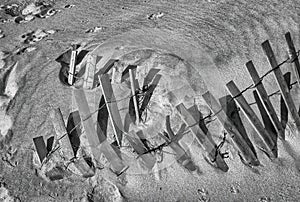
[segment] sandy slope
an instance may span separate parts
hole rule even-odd
[[[58,80],[59,65],[53,60],[73,42],[87,41],[90,45],[102,42],[118,34],[123,34],[121,41],[174,53],[186,60],[198,70],[210,90],[219,98],[226,94],[224,84],[233,78],[241,89],[251,82],[244,66],[245,62],[252,59],[261,74],[270,68],[259,45],[265,40],[270,39],[280,62],[287,57],[283,34],[287,31],[291,31],[295,44],[299,44],[299,7],[296,1],[252,1],[167,1],[67,1],[77,6],[44,20],[36,20],[24,25],[6,24],[2,25],[2,29],[7,33],[7,37],[0,40],[1,47],[5,50],[10,50],[19,45],[15,38],[27,31],[39,28],[48,29],[57,29],[62,30],[52,36],[52,40],[41,41],[36,52],[29,54],[24,54],[16,58],[20,64],[17,69],[19,90],[9,107],[8,112],[14,121],[12,146],[18,150],[12,161],[19,163],[13,168],[0,161],[1,181],[6,183],[11,195],[19,198],[23,201],[66,201],[74,199],[80,199],[84,194],[81,186],[86,186],[84,182],[73,181],[54,183],[41,182],[39,178],[34,175],[31,160],[32,137],[39,135],[49,136],[54,133],[48,117],[50,107],[60,107],[65,117],[69,111],[71,102],[71,92],[69,88],[61,85]],[[203,160],[197,147],[191,151],[203,174],[198,176],[192,175],[176,164],[163,171],[161,181],[157,182],[153,176],[127,176],[128,186],[120,186],[120,190],[129,201],[197,201],[200,197],[201,189],[207,190],[211,201],[259,201],[263,197],[268,197],[273,201],[299,201],[299,171],[296,167],[299,163],[299,139],[295,134],[290,133],[285,144],[279,141],[279,160],[273,163],[268,160],[266,156],[258,152],[263,166],[258,168],[260,174],[255,174],[247,168],[236,158],[227,160],[230,169],[228,173],[221,173],[216,171]],[[103,31],[95,36],[83,33],[86,29],[98,25],[104,27]],[[160,11],[166,13],[161,19],[152,21],[147,19],[146,15]],[[278,89],[274,86],[273,77],[268,77],[266,82],[268,93]],[[239,190],[238,194],[231,193],[231,185]],[[65,1],[57,1],[57,7],[63,6]],[[43,198],[34,199],[42,194]],[[247,97],[252,100],[250,92]],[[5,151],[10,150],[5,146]]]

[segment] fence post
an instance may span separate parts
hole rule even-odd
[[[276,145],[273,141],[270,134],[268,133],[262,124],[259,119],[250,106],[243,95],[242,95],[240,91],[233,81],[230,81],[230,82],[226,84],[226,86],[229,92],[232,96],[237,102],[246,116],[249,121],[258,134],[259,134],[268,150],[267,152],[271,158],[275,158],[276,155],[275,155],[274,151],[273,151]]]
[[[284,79],[284,77],[280,69],[279,67],[278,69],[278,64],[275,57],[274,53],[268,40],[263,43],[262,42],[262,47],[265,53],[272,68],[274,72],[275,77],[280,90],[283,98],[291,115],[294,120],[298,130],[299,133],[300,131],[300,119],[295,105],[290,94],[289,89]]]
[[[133,98],[134,106],[136,117],[136,124],[140,123],[139,122],[139,110],[137,101],[136,90],[137,90],[135,86],[135,77],[134,79],[132,69],[129,69],[129,74],[130,78],[131,88]]]
[[[284,134],[284,130],[281,123],[280,122],[278,117],[272,104],[269,99],[267,92],[262,82],[261,81],[259,76],[252,61],[250,61],[246,63],[246,67],[255,85],[261,100],[262,100],[263,105],[271,120],[275,127],[276,131],[283,140],[285,139]]]
[[[102,92],[105,99],[106,105],[112,125],[115,135],[118,145],[121,146],[122,142],[123,128],[124,128],[118,108],[115,96],[113,91],[112,86],[109,79],[109,75],[108,74],[104,74],[100,77],[99,75],[99,80]]]
[[[242,136],[230,119],[229,119],[219,103],[217,101],[213,95],[208,91],[202,95],[203,98],[209,107],[213,112],[216,116],[221,124],[222,124],[224,128],[230,135],[236,148],[240,152],[241,156],[246,163],[250,165],[259,165],[259,162],[257,158],[254,153],[243,138]]]
[[[75,47],[72,48],[70,63],[69,66],[68,82],[71,85],[73,85],[74,81],[75,68],[76,60],[77,52]]]
[[[290,32],[288,32],[285,34],[285,38],[288,46],[288,51],[290,59],[293,59],[293,61],[292,61],[294,65],[294,70],[297,80],[299,87],[300,85],[300,65],[299,61],[294,44],[292,39],[291,36]]]

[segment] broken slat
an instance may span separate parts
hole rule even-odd
[[[71,55],[70,63],[69,68],[68,83],[71,85],[73,85],[74,81],[75,69],[76,58],[77,52],[76,50],[72,50]]]
[[[68,160],[72,159],[74,156],[74,154],[72,146],[68,136],[67,132],[61,111],[59,108],[55,108],[57,109],[52,109],[50,112],[50,117],[54,128],[56,133],[56,137],[55,140],[60,142],[62,146],[61,147],[60,152],[61,152],[63,157]]]
[[[123,131],[123,126],[120,114],[118,108],[117,104],[113,91],[112,86],[109,79],[109,75],[105,74],[100,77],[99,75],[99,79],[102,92],[105,99],[107,109],[109,113],[109,116],[111,121],[115,136],[119,146],[121,146]]]
[[[273,103],[271,103],[266,90],[263,84],[261,83],[260,78],[258,74],[252,61],[250,61],[246,63],[246,65],[247,69],[250,74],[253,81],[259,94],[261,100],[266,111],[271,119],[271,120],[274,125],[276,130],[281,138],[284,140],[284,130],[281,123],[280,122],[278,117],[272,104]]]
[[[272,68],[278,85],[281,92],[283,98],[291,115],[294,120],[298,130],[300,133],[300,118],[297,111],[296,107],[289,92],[289,88],[286,83],[284,79],[283,75],[280,69],[281,68],[277,68],[278,66],[274,53],[268,40],[263,43],[262,42],[262,47],[265,53]]]
[[[226,86],[229,92],[235,99],[239,105],[249,121],[252,125],[253,127],[260,136],[262,139],[266,147],[268,153],[271,158],[275,158],[274,152],[273,149],[274,149],[276,145],[273,141],[270,134],[268,133],[262,124],[259,119],[250,106],[243,95],[240,92],[240,91],[233,81],[230,81],[230,82],[226,84]]]
[[[100,145],[99,135],[103,136],[105,137],[101,137],[105,139],[107,138],[104,135],[100,133],[96,133],[95,125],[90,117],[91,114],[85,94],[83,89],[74,90],[75,99],[79,110],[79,111],[83,124],[85,132],[93,154],[96,161],[100,159],[101,157],[101,151],[107,159],[111,164],[112,170],[118,175],[122,173],[122,172],[128,168],[124,165],[122,161],[107,141],[107,140],[103,141]]]
[[[37,153],[41,163],[43,162],[43,161],[46,157],[48,153],[46,145],[44,141],[43,136],[41,136],[33,138],[33,140]]]
[[[203,148],[208,154],[210,161],[213,162],[215,161],[219,168],[225,172],[227,172],[229,168],[228,167],[228,166],[220,154],[216,149],[216,144],[212,142],[208,139],[206,135],[200,128],[197,122],[193,117],[188,111],[182,102],[181,104],[177,105],[176,108],[180,115],[182,119],[187,125],[190,129],[191,131],[196,137]]]
[[[86,57],[88,57],[86,65],[86,68],[84,76],[83,88],[88,89],[92,89],[93,87],[94,82],[94,78],[96,66],[97,57],[100,57],[92,54],[90,54]]]
[[[135,80],[134,82],[135,78],[134,80],[132,69],[129,69],[130,82],[131,86],[131,91],[132,93],[134,106],[136,119],[134,120],[136,120],[136,124],[140,123],[139,122],[139,110],[137,101],[136,90],[137,90],[135,86]]]
[[[54,136],[52,136],[47,139],[47,144],[46,145],[48,153],[53,149],[54,140]]]
[[[221,124],[222,124],[224,128],[230,135],[236,148],[239,150],[241,156],[246,163],[250,165],[259,165],[259,162],[256,156],[243,138],[243,137],[238,130],[227,116],[225,112],[223,111],[221,106],[217,101],[213,95],[208,91],[206,93],[202,95],[203,98],[209,107],[213,112],[216,116]]]
[[[126,136],[130,144],[137,153],[142,160],[144,165],[150,170],[152,169],[156,162],[156,160],[152,154],[151,153],[147,153],[146,154],[147,150],[143,143],[140,139],[135,133],[136,132],[132,131]]]
[[[290,59],[293,59],[293,61],[292,61],[294,65],[294,70],[297,80],[299,86],[300,84],[300,65],[299,60],[297,56],[296,50],[291,36],[290,32],[288,32],[285,34],[285,38],[288,46],[288,51]]]

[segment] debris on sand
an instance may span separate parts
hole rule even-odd
[[[17,4],[6,5],[1,7],[2,11],[3,9],[5,13],[6,14],[14,18],[13,21],[18,24],[23,23],[29,22],[35,19],[35,17],[40,18],[47,18],[52,16],[59,12],[59,10],[54,9],[52,4],[51,4],[44,2],[38,2],[34,3],[31,3],[26,6],[22,9],[22,6]],[[4,23],[7,22],[7,19],[1,19],[2,21],[0,22]]]
[[[97,26],[94,27],[86,30],[85,33],[94,33],[99,32],[103,30],[103,27]]]
[[[14,200],[14,198],[10,196],[9,197],[9,192],[1,183],[0,185],[0,201],[11,202],[15,201]]]
[[[4,32],[3,34],[3,30],[0,29],[0,39],[5,37]]]
[[[68,4],[64,6],[64,8],[69,9],[74,7],[76,5]]]
[[[22,43],[29,44],[34,44],[39,41],[40,41],[48,36],[53,34],[57,31],[53,30],[44,31],[46,30],[37,29],[39,30],[29,32],[24,34],[20,36],[20,40]]]
[[[164,15],[164,13],[160,12],[156,14],[153,14],[147,15],[147,19],[152,20],[158,20],[158,19],[163,17]]]
[[[210,200],[209,194],[208,191],[203,188],[202,189],[198,189],[199,199],[200,202],[209,202]]]

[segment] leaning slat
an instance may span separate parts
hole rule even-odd
[[[86,68],[84,76],[83,88],[87,89],[91,89],[93,88],[94,78],[96,66],[96,58],[97,56],[90,54],[86,57],[88,57],[86,65]]]
[[[55,132],[56,132],[56,136],[55,140],[60,142],[61,146],[60,152],[65,159],[68,160],[72,159],[74,156],[74,154],[72,146],[70,141],[68,135],[63,118],[63,116],[60,109],[58,108],[54,109],[53,108],[50,112],[50,116]]]
[[[223,111],[221,106],[217,101],[213,95],[208,91],[207,92],[202,95],[202,96],[207,104],[216,116],[225,129],[230,135],[236,148],[238,149],[241,155],[241,156],[246,163],[250,165],[257,165],[260,163],[259,162],[256,156],[248,145],[246,141],[245,141],[240,133],[232,122],[227,116],[225,112]]]
[[[113,91],[112,86],[109,79],[109,75],[107,74],[103,74],[105,75],[99,76],[99,78],[100,84],[103,95],[105,99],[106,105],[112,125],[115,136],[119,146],[121,146],[123,131],[123,125],[120,114],[118,108],[115,96]]]
[[[266,42],[262,43],[262,47],[265,53],[272,68],[274,72],[275,77],[283,98],[291,115],[294,120],[297,127],[298,131],[300,131],[300,119],[295,105],[289,92],[289,89],[285,81],[282,73],[279,67],[278,69],[278,64],[273,51],[269,42],[270,41],[264,41]]]
[[[134,106],[136,117],[136,124],[140,123],[139,122],[139,109],[137,101],[136,90],[137,90],[135,86],[135,78],[134,80],[132,69],[129,69],[129,74],[130,78],[131,88],[133,98]]]
[[[268,133],[262,124],[259,119],[250,106],[243,95],[239,93],[241,92],[240,91],[233,81],[230,81],[230,82],[226,84],[226,86],[230,94],[232,95],[239,105],[249,121],[252,125],[253,127],[260,136],[262,139],[266,147],[268,153],[271,158],[275,158],[275,155],[273,149],[274,149],[276,145],[273,141],[270,134]]]
[[[276,131],[283,140],[284,138],[284,130],[281,123],[280,122],[278,117],[272,104],[273,103],[271,103],[266,90],[263,84],[261,83],[260,78],[258,74],[252,61],[250,61],[246,63],[246,67],[255,85],[256,84],[257,84],[256,87],[257,90],[264,107],[270,118],[275,127]]]
[[[46,157],[48,153],[46,145],[44,141],[43,136],[41,136],[33,138],[33,140],[37,153],[41,163],[43,162],[43,161]]]

